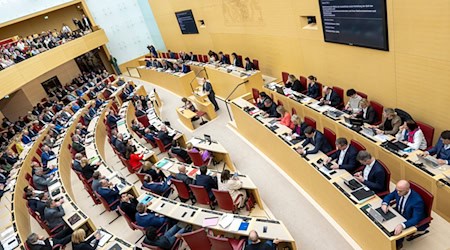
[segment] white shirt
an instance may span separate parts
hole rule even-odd
[[[362,110],[363,114],[363,118],[367,118],[366,115],[367,117],[367,113],[368,107],[367,107],[363,109]]]
[[[375,162],[375,159],[371,164],[367,165],[366,166],[363,171],[363,176],[365,181],[368,180],[368,176]]]
[[[338,165],[342,165],[345,157],[345,155],[349,147],[348,145],[347,148],[345,150],[341,150],[340,153],[338,160]]]
[[[420,129],[417,131],[416,131],[413,137],[413,142],[406,142],[407,146],[415,150],[419,149],[424,150],[426,150],[427,146],[427,143],[423,133]],[[405,129],[403,129],[396,134],[396,139],[400,141],[403,140],[404,140],[404,135],[409,132]]]
[[[353,110],[357,110],[360,109],[360,102],[362,99],[362,97],[356,94],[356,96],[354,97],[350,97],[349,102],[348,100],[347,106]]]

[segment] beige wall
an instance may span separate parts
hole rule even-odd
[[[443,130],[449,128],[450,113],[446,110],[450,103],[447,96],[450,91],[450,49],[448,42],[450,38],[450,9],[447,0],[434,0],[433,4],[420,0],[409,0],[387,1],[388,28],[390,51],[388,52],[329,43],[324,43],[318,1],[306,0],[288,0],[282,1],[260,0],[233,1],[219,0],[169,0],[165,1],[149,0],[157,22],[167,48],[176,51],[182,50],[205,54],[211,49],[228,53],[235,52],[258,60],[264,74],[281,77],[281,71],[304,75],[315,74],[320,82],[329,85],[337,85],[345,89],[354,88],[368,94],[369,98],[390,107],[398,107],[409,111],[415,119],[429,123],[437,129],[435,136]],[[174,13],[191,8],[196,20],[205,19],[206,27],[202,28],[198,25],[200,35],[182,35]],[[300,16],[313,15],[317,17],[318,25],[317,30],[302,29]],[[241,7],[232,6],[239,3]]]
[[[24,91],[23,90],[19,90],[14,93],[9,95],[9,98],[5,98],[1,100],[0,101],[0,109],[4,116],[8,118],[12,121],[16,121],[19,116],[21,116],[26,115],[28,111],[31,111],[33,106],[28,99]]]

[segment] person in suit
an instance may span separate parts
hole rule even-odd
[[[111,183],[104,179],[102,180],[100,180],[100,186],[97,191],[99,195],[100,195],[105,199],[108,204],[112,204],[115,201],[119,199],[119,192],[118,188]],[[111,210],[115,210],[117,207],[118,203],[117,203],[112,206],[111,205]]]
[[[54,237],[52,238],[39,235],[35,233],[31,233],[27,238],[26,242],[30,250],[50,250],[54,249],[53,247],[57,245],[61,245],[65,246],[67,244],[71,241],[71,235],[68,235],[62,238],[58,238]]]
[[[222,51],[220,51],[218,55],[219,58],[218,59],[219,62],[223,64],[230,64],[230,62],[229,58],[228,58],[224,55]]]
[[[161,235],[156,227],[151,227],[147,228],[145,235],[146,236],[143,241],[145,244],[158,247],[158,249],[167,250],[172,249],[172,248],[176,241],[180,236],[182,234],[186,232],[189,232],[191,227],[189,226],[182,228],[181,227],[177,225],[173,225],[172,227],[163,234]]]
[[[309,126],[304,122],[302,122],[299,116],[295,114],[293,115],[292,115],[291,119],[293,126],[291,134],[292,139],[303,140],[306,138],[304,131]]]
[[[57,157],[56,156],[53,151],[51,151],[49,147],[45,145],[42,150],[41,158],[41,162],[44,167],[46,167],[48,162],[49,161],[50,161]]]
[[[150,175],[152,178],[152,180],[163,180],[167,177],[164,174],[164,172],[160,170],[160,169],[156,167],[149,161],[145,161],[141,170],[140,173]]]
[[[202,91],[206,93],[210,102],[214,105],[215,109],[215,111],[218,111],[220,109],[215,97],[215,92],[214,92],[212,84],[206,78],[203,78],[202,82],[201,80],[202,90]]]
[[[291,114],[288,112],[286,110],[282,105],[279,105],[276,109],[276,110],[280,115],[281,116],[280,120],[280,124],[290,128],[291,130],[294,126],[294,125],[291,120]]]
[[[47,190],[49,185],[52,180],[53,176],[47,177],[44,176],[44,172],[42,168],[37,168],[35,171],[35,172],[32,177],[33,178],[33,182],[37,190],[39,190],[43,191]]]
[[[144,178],[143,187],[149,190],[153,193],[160,195],[164,195],[162,196],[167,197],[172,193],[167,191],[170,189],[171,181],[172,176],[169,176],[165,181],[161,181],[159,182],[153,181],[152,177],[150,175],[146,175]]]
[[[337,150],[326,159],[325,163],[328,163],[334,160],[336,160],[331,167],[333,169],[344,169],[348,171],[349,173],[353,173],[356,169],[358,165],[356,158],[358,152],[356,148],[349,144],[348,143],[347,139],[342,137],[337,139],[336,140],[336,144]]]
[[[116,122],[120,120],[120,117],[117,116],[113,113],[115,112],[111,110],[111,112],[110,110],[107,116],[107,122],[110,128],[113,128],[117,126]]]
[[[232,65],[237,67],[241,67],[241,68],[243,67],[243,63],[242,62],[239,58],[237,54],[234,51],[232,54],[233,59],[232,62],[233,62]]]
[[[397,225],[394,231],[394,235],[398,235],[405,229],[417,225],[420,221],[426,217],[425,204],[421,196],[415,191],[410,188],[410,183],[405,180],[399,180],[396,185],[396,190],[385,196],[383,200],[381,208],[384,213],[387,213],[389,209],[389,205],[391,201],[396,200],[396,205],[395,210],[401,214],[407,221],[398,225]],[[403,240],[402,238],[401,240],[397,241],[397,249],[401,249]],[[430,225],[428,224],[418,228],[418,230],[423,231]]]
[[[267,109],[264,104],[265,100],[268,99],[272,102],[273,102],[272,98],[264,92],[260,92],[258,99],[257,97],[256,105],[258,108],[264,111],[267,111]]]
[[[340,103],[341,103],[341,99],[339,95],[330,87],[324,87],[324,95],[320,100],[321,103],[337,108]]]
[[[45,221],[47,221],[49,228],[53,229],[60,225],[65,223],[63,219],[63,217],[65,214],[64,208],[62,206],[62,202],[63,204],[64,200],[56,200],[49,198],[47,202],[46,207],[44,210],[44,215]]]
[[[79,172],[82,172],[81,160],[83,157],[84,156],[80,153],[76,153],[75,156],[73,163],[73,169]]]
[[[178,172],[175,176],[176,179],[183,181],[187,186],[194,183],[194,179],[190,178],[187,174],[187,171],[185,166],[183,165],[179,165],[178,168]]]
[[[84,230],[85,229],[80,228],[73,232],[71,240],[72,242],[72,249],[75,250],[93,250],[97,249],[97,247],[101,238],[101,234],[98,232],[95,233],[93,238],[92,236],[89,240],[86,240],[86,234]],[[92,247],[91,242],[94,241],[94,243]]]
[[[169,220],[165,217],[157,215],[156,214],[151,212],[147,212],[147,205],[142,203],[138,203],[137,208],[137,212],[135,216],[136,222],[137,225],[145,228],[149,228],[151,226],[159,228],[160,227]]]
[[[383,119],[380,125],[373,125],[370,127],[376,128],[377,134],[384,134],[391,135],[395,136],[397,134],[402,123],[401,119],[392,108],[385,108],[383,112]]]
[[[101,163],[99,160],[95,165],[90,164],[88,159],[85,157],[84,156],[81,160],[81,172],[84,177],[86,180],[90,180],[92,177],[96,169],[98,169],[98,168]]]
[[[93,191],[99,191],[97,190],[101,187],[100,181],[107,178],[101,174],[99,171],[95,171],[93,175],[92,176],[92,182],[91,186]]]
[[[244,250],[274,250],[276,249],[276,245],[280,243],[279,239],[262,241],[259,237],[258,233],[254,230],[250,230],[248,240],[246,247],[245,246]]]
[[[28,144],[32,142],[32,140],[30,136],[29,137],[29,133],[28,130],[24,130],[22,136],[22,141],[24,144]]]
[[[160,130],[157,137],[160,139],[163,144],[163,145],[167,145],[172,143],[174,135],[171,136],[169,135],[167,127],[165,125],[161,125]]]
[[[367,99],[362,99],[360,102],[361,111],[357,114],[353,114],[352,117],[362,119],[364,123],[367,123],[372,125],[377,122],[377,115],[373,107],[372,107]]]
[[[357,155],[357,159],[361,164],[365,166],[363,170],[354,174],[355,179],[367,186],[368,188],[377,193],[381,192],[386,191],[386,173],[384,168],[369,152],[365,151],[360,151]]]
[[[285,84],[286,89],[287,88],[291,88],[291,90],[295,91],[300,93],[301,92],[304,90],[303,87],[300,82],[294,75],[290,74],[288,77],[288,79]]]
[[[396,135],[396,139],[401,142],[405,144],[409,147],[414,150],[426,150],[427,146],[427,142],[422,131],[414,120],[407,120],[400,128],[399,132]]]
[[[192,50],[190,53],[189,51],[189,60],[192,61],[198,61],[198,59],[197,55],[193,54]]]
[[[437,159],[437,163],[440,165],[445,165],[450,163],[450,130],[446,130],[441,133],[440,138],[435,146],[429,150],[424,152],[421,156],[425,156],[430,155],[435,156]]]
[[[38,194],[34,192],[26,192],[26,197],[28,206],[35,212],[36,212],[43,218],[46,205],[46,203],[49,197],[47,192],[45,192]]]
[[[200,169],[200,174],[196,176],[195,185],[202,186],[205,188],[208,193],[210,200],[215,200],[215,198],[212,191],[213,188],[216,189],[218,188],[218,184],[217,179],[214,178],[216,177],[212,177],[209,175],[207,175],[207,166],[201,166]]]
[[[137,212],[136,208],[138,204],[138,202],[135,198],[135,197],[128,193],[122,193],[121,195],[120,202],[119,206],[122,211],[126,214],[131,221],[135,222],[136,218],[135,216]]]
[[[72,146],[73,150],[74,150],[78,153],[84,152],[85,150],[84,145],[81,143],[79,138],[81,138],[76,134],[72,136]]]
[[[81,23],[82,21],[84,28],[85,26],[85,30],[91,30],[91,27],[92,25],[89,19],[83,14],[82,16]]]
[[[182,148],[179,144],[177,140],[173,140],[172,142],[172,146],[170,150],[170,156],[171,154],[174,158],[176,156],[182,159],[183,159],[184,162],[189,164],[192,163],[191,159],[186,149]]]
[[[332,149],[325,137],[320,131],[316,131],[313,127],[309,126],[304,130],[306,138],[302,144],[302,146],[297,149],[297,152],[302,155],[305,156],[309,154],[315,154],[320,151],[324,153],[329,153]],[[315,147],[311,150],[307,149],[304,147],[309,144],[311,144]]]
[[[255,68],[252,62],[251,62],[249,57],[247,57],[243,60],[245,60],[245,70],[250,71],[250,70],[254,70]]]
[[[119,133],[118,135],[117,133],[117,138],[115,144],[116,149],[120,152],[122,156],[125,156],[126,150],[126,146],[123,138],[123,134]]]
[[[317,79],[315,76],[310,75],[307,79],[307,96],[308,96],[315,99],[319,97],[320,95],[320,88],[318,84],[316,83]]]
[[[273,118],[280,118],[281,116],[277,111],[277,105],[271,100],[273,99],[265,99],[264,102],[264,106],[265,112],[264,117]]]

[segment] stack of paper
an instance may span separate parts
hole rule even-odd
[[[220,218],[220,222],[219,225],[223,228],[225,229],[226,228],[233,222],[233,218],[234,218],[232,214],[225,214]]]

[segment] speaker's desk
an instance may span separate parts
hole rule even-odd
[[[187,97],[192,95],[193,90],[191,87],[191,83],[194,89],[198,86],[198,82],[196,80],[194,72],[189,72],[185,74],[180,72],[177,73],[162,71],[162,69],[150,68],[146,68],[145,66],[141,66],[137,68],[142,80],[149,82],[170,91],[175,94],[181,97]]]

